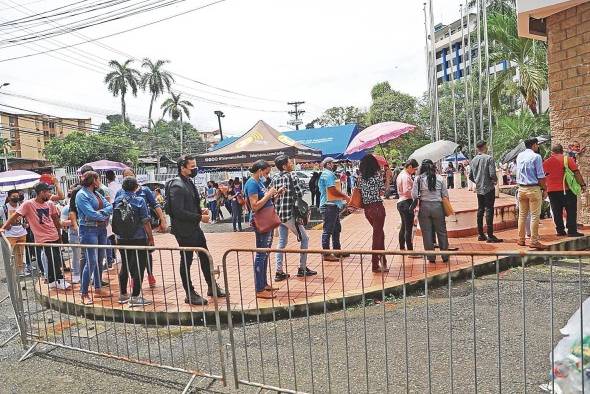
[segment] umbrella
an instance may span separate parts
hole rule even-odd
[[[418,149],[412,153],[409,157],[409,159],[416,159],[420,163],[425,159],[429,159],[435,162],[440,160],[450,155],[455,151],[459,144],[449,141],[444,140],[440,140],[426,145]]]
[[[409,124],[391,121],[389,122],[383,122],[368,127],[357,134],[349,144],[345,152],[346,155],[369,149],[381,144],[397,138],[406,133],[415,129],[416,126]]]
[[[388,163],[386,159],[383,156],[374,154],[373,155],[381,167],[388,165]]]
[[[119,170],[123,170],[129,167],[128,165],[118,162],[111,161],[107,160],[100,160],[93,162],[87,163],[84,165],[90,165],[96,171],[106,171],[110,170],[114,171]],[[78,172],[80,172],[80,169],[78,169]]]
[[[502,156],[501,161],[504,165],[504,163],[508,163],[516,159],[519,153],[523,152],[526,148],[523,140],[516,147],[511,150],[507,152]],[[540,144],[541,144],[550,140],[546,137],[542,137],[538,136],[540,137],[536,137],[539,143]]]
[[[41,176],[35,172],[24,170],[11,170],[13,171],[0,172],[0,191],[5,192],[15,189],[24,189],[33,187],[37,183],[38,183]]]
[[[455,155],[456,154],[452,154],[446,157],[444,160],[445,161],[449,162],[460,161],[469,160],[460,152],[459,152]]]

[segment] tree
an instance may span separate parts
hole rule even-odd
[[[542,90],[547,87],[548,74],[546,56],[546,45],[541,42],[524,38],[518,37],[516,12],[512,10],[508,12],[494,12],[488,16],[488,33],[491,44],[490,64],[497,64],[505,61],[511,66],[506,69],[497,73],[492,90],[496,98],[504,87],[510,87],[510,81],[516,81],[516,86],[525,103],[533,114],[537,114],[537,98]]]
[[[410,95],[391,89],[389,82],[382,82],[375,85],[371,90],[372,102],[368,113],[367,118],[369,124],[374,124],[386,121],[394,121],[403,122],[411,124],[416,124],[418,111],[417,103],[417,99]]]
[[[374,148],[374,152],[380,155],[384,153],[387,159],[394,160],[404,163],[412,153],[417,149],[431,142],[431,138],[423,133],[422,129],[419,128],[414,131],[404,135],[383,145],[384,149],[379,146]]]
[[[151,92],[151,97],[149,111],[148,129],[152,127],[152,112],[154,101],[162,94],[166,91],[170,92],[171,85],[174,81],[173,75],[161,68],[170,61],[166,60],[158,60],[154,63],[151,59],[145,58],[143,60],[142,66],[148,70],[141,76],[141,87],[145,90]]]
[[[114,133],[105,134],[97,133],[93,133],[87,134],[79,132],[69,134],[64,138],[53,138],[46,146],[44,152],[48,160],[58,166],[65,166],[78,167],[85,163],[102,159],[124,162],[136,162],[138,157],[139,151],[136,147],[133,141],[125,136]]]
[[[314,120],[312,123],[315,127],[315,123],[318,123],[321,127],[335,126],[339,126],[352,123],[361,124],[366,114],[365,112],[358,108],[353,106],[349,106],[347,107],[332,107],[325,110],[321,117]]]
[[[172,120],[176,121],[180,119],[182,123],[182,119],[183,111],[187,118],[191,118],[190,117],[189,107],[193,107],[192,103],[186,100],[181,100],[181,93],[170,92],[171,97],[164,101],[160,108],[163,109],[163,116],[169,114]]]
[[[550,131],[549,126],[549,119],[547,114],[536,116],[525,110],[516,115],[503,115],[498,118],[494,139],[494,156],[499,158],[505,153],[518,145],[522,141],[528,138],[539,136],[548,135]]]
[[[126,119],[126,108],[125,97],[129,88],[133,96],[137,96],[138,88],[140,83],[141,75],[138,71],[130,67],[130,65],[133,61],[132,59],[128,59],[122,64],[115,60],[109,61],[109,66],[114,70],[107,74],[104,81],[107,85],[108,90],[115,96],[121,95],[121,115],[124,120]]]

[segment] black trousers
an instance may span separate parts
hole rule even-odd
[[[577,196],[568,189],[565,193],[561,191],[548,192],[553,217],[557,232],[563,232],[565,229],[563,219],[563,210],[565,209],[567,215],[566,224],[568,234],[572,234],[577,233]]]
[[[400,215],[401,221],[401,225],[399,233],[399,246],[401,250],[413,250],[412,235],[414,219],[414,212],[409,209],[413,201],[414,200],[408,199],[409,200],[404,200],[397,203],[397,209]]]
[[[119,274],[119,282],[121,294],[126,294],[127,290],[128,276],[131,275],[133,282],[132,296],[136,297],[140,295],[145,270],[149,260],[149,254],[147,250],[142,250],[120,249],[120,251],[122,262],[121,270]],[[146,239],[119,239],[118,245],[137,246],[147,246],[148,244]]]
[[[42,258],[41,253],[43,251],[47,259],[47,277],[48,283],[52,283],[59,279],[63,279],[62,268],[63,262],[61,252],[59,247],[41,246],[37,247],[29,247],[29,251],[28,254],[35,253],[38,265],[40,268],[41,272],[43,272]],[[56,240],[47,243],[52,243],[59,244],[61,240]]]
[[[194,251],[180,251],[180,274],[185,292],[187,295],[195,292],[192,282],[190,272]],[[191,234],[183,235],[175,235],[177,241],[180,247],[199,247],[207,249],[206,239],[201,229],[200,228]],[[203,252],[198,252],[198,256],[200,261],[201,271],[208,286],[211,287],[211,270],[208,255]]]
[[[477,194],[478,203],[477,218],[477,227],[479,235],[485,235],[483,228],[483,224],[484,212],[485,214],[486,223],[487,229],[487,233],[488,237],[493,236],[494,229],[493,224],[494,213],[495,193],[495,189],[485,194]]]

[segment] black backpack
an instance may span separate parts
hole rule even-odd
[[[165,193],[164,200],[165,198],[164,206],[163,208],[165,213],[171,217],[172,217],[172,213],[170,197],[170,191],[172,184],[179,177],[175,177],[175,178],[168,180],[165,185]]]
[[[309,222],[311,213],[309,205],[302,198],[295,195],[295,185],[291,174],[288,174],[290,189],[294,194],[293,209],[293,215],[296,220],[300,220],[305,227]]]
[[[124,199],[119,202],[113,210],[112,225],[113,232],[121,238],[126,239],[132,238],[141,225],[141,221],[133,207],[125,197]]]

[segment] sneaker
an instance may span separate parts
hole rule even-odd
[[[153,288],[156,286],[156,279],[154,275],[153,274],[149,274],[148,277],[148,282],[150,287]]]
[[[341,257],[343,258],[350,257],[350,253],[344,253],[338,252],[334,252],[334,255],[337,257]]]
[[[80,282],[80,276],[78,275],[72,275],[71,279],[71,283],[74,284],[79,284]]]
[[[283,281],[290,277],[291,276],[287,273],[283,272],[276,272],[274,281],[277,282]]]
[[[144,306],[149,305],[153,302],[152,301],[142,298],[144,297],[138,296],[136,297],[131,297],[129,300],[129,306],[131,307],[140,306]]]
[[[23,272],[18,273],[18,277],[22,278],[27,277],[31,275],[29,271],[28,273],[26,270],[21,271]]]
[[[53,281],[55,282],[52,282],[48,284],[48,288],[56,288],[58,283],[58,281]]]
[[[107,287],[111,284],[110,283],[109,281],[101,280],[101,287]]]
[[[340,261],[340,259],[334,255],[332,254],[325,254],[323,258],[324,261],[332,262],[336,262]]]
[[[64,279],[60,279],[58,280],[57,281],[56,288],[60,290],[66,290],[70,288],[71,286],[71,284]]]
[[[297,276],[300,277],[308,276],[312,276],[317,274],[317,272],[310,269],[306,267],[305,269],[299,268],[298,271]]]
[[[566,236],[568,235],[564,230],[562,231],[557,231],[557,233],[555,233],[559,236]]]
[[[583,233],[577,232],[575,233],[568,233],[567,236],[570,237],[583,237],[584,235]]]
[[[129,302],[130,298],[128,294],[120,294],[118,301],[119,304],[127,304],[125,303]]]
[[[217,293],[216,297],[223,297],[226,295],[223,289],[216,283],[216,293]],[[213,291],[211,287],[208,288],[207,296],[209,297],[213,297]]]
[[[478,241],[487,241],[488,238],[486,237],[487,236],[482,234],[478,236]]]
[[[194,293],[189,296],[185,297],[185,303],[192,305],[207,305],[208,301],[199,295],[195,293]]]
[[[503,239],[500,239],[495,236],[492,235],[487,238],[487,242],[490,243],[499,243],[503,242]]]

